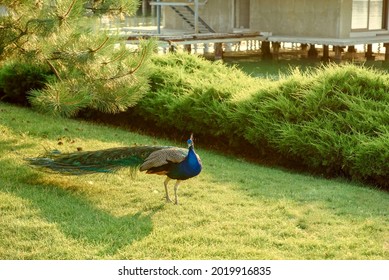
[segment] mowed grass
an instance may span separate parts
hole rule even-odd
[[[138,174],[133,180],[125,171],[112,175],[66,176],[41,172],[26,165],[23,158],[37,156],[47,150],[75,151],[79,147],[88,150],[136,144],[164,144],[185,146],[185,142],[171,142],[161,139],[157,139],[116,128],[108,127],[67,119],[56,119],[24,109],[0,103],[0,259],[389,259],[389,193],[341,180],[328,180],[248,163],[242,159],[222,155],[206,149],[206,139],[199,139],[203,146],[195,148],[203,160],[203,172],[197,177],[184,182],[179,189],[180,205],[167,204],[164,200],[163,177],[154,175]]]

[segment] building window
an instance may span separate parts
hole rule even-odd
[[[387,24],[387,15],[388,11],[387,8],[388,0],[353,0],[352,9],[352,30],[378,30],[385,29]]]
[[[250,26],[250,0],[235,0],[234,9],[234,14],[235,18],[234,27],[237,28],[249,28]]]

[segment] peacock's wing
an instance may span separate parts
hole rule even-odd
[[[55,172],[76,175],[95,173],[110,173],[122,168],[128,168],[135,170],[139,167],[150,154],[158,150],[165,149],[165,146],[138,146],[134,147],[123,147],[92,151],[70,153],[64,154],[47,154],[42,157],[27,159],[31,165],[43,167]]]
[[[173,147],[165,147],[167,148],[157,150],[153,152],[146,158],[144,162],[140,167],[140,171],[143,171],[162,166],[171,163],[179,163],[183,161],[186,157],[188,154],[188,149],[179,148]]]

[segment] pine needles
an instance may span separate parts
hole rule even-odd
[[[139,49],[135,52],[125,47],[124,42],[120,37],[109,36],[103,32],[95,32],[96,15],[107,14],[121,15],[134,12],[138,4],[136,0],[108,1],[90,1],[86,7],[84,1],[62,0],[52,4],[40,0],[36,5],[30,4],[26,7],[19,3],[5,2],[6,6],[12,11],[9,17],[0,17],[1,34],[5,37],[0,42],[0,54],[9,60],[19,61],[23,59],[23,63],[45,66],[49,66],[55,78],[46,82],[46,87],[32,90],[28,100],[39,111],[65,116],[73,116],[82,109],[90,108],[109,113],[121,112],[134,105],[148,91],[148,74],[144,69],[155,45],[153,41],[147,41],[141,42]],[[89,12],[89,17],[84,16]]]

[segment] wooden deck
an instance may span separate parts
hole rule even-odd
[[[242,51],[241,45],[244,45],[245,51],[255,51],[259,52],[260,42],[267,39],[258,32],[245,32],[243,33],[208,33],[186,34],[175,35],[171,34],[162,35],[153,33],[141,34],[135,34],[125,35],[128,43],[136,43],[141,38],[147,39],[150,38],[158,39],[158,45],[163,48],[168,49],[168,51],[175,51],[180,48],[182,48],[188,52],[196,51],[194,52],[209,57],[213,57],[216,59],[222,59],[226,52],[233,52]]]
[[[310,37],[286,36],[277,36],[269,33],[251,32],[246,31],[233,33],[199,33],[195,34],[182,32],[175,30],[158,34],[153,30],[150,29],[145,32],[133,30],[132,28],[122,28],[122,35],[129,44],[137,44],[138,38],[155,38],[158,42],[159,47],[163,48],[164,52],[175,51],[181,48],[189,52],[202,54],[217,59],[221,59],[226,55],[239,57],[243,55],[268,55],[268,57],[278,57],[279,47],[280,43],[291,43],[310,46],[311,51],[313,48],[314,58],[316,52],[315,45],[319,45],[323,50],[323,60],[330,60],[328,47],[333,45],[335,52],[333,59],[340,60],[341,58],[342,47],[349,46],[363,45],[367,46],[366,59],[374,59],[374,54],[371,47],[372,44],[382,44],[385,49],[385,61],[389,61],[389,34],[385,34],[367,37],[357,36],[346,38],[332,38]],[[311,54],[308,50],[308,58]]]
[[[291,43],[310,44],[324,45],[341,46],[350,46],[364,44],[387,43],[389,43],[389,35],[380,35],[368,37],[362,37],[340,38],[331,38],[309,37],[287,36],[274,36],[270,35],[265,37],[267,41],[274,42],[287,42]]]
[[[137,34],[128,36],[126,40],[138,40],[139,37],[146,38],[155,38],[161,41],[171,43],[187,45],[188,44],[211,43],[239,42],[246,40],[266,40],[266,37],[259,34],[259,32],[250,32],[246,33],[202,33],[194,34],[172,35],[144,34],[144,35]]]

